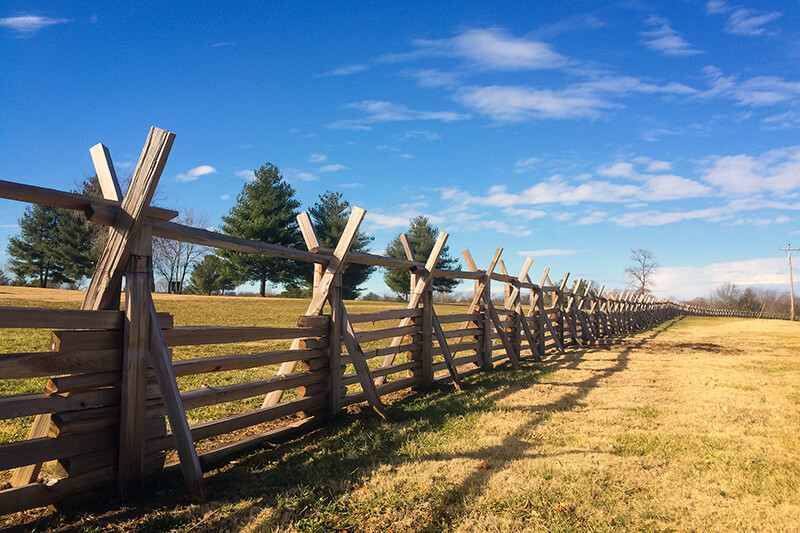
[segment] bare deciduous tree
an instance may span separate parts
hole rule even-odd
[[[651,289],[654,284],[654,277],[657,271],[658,267],[653,255],[649,250],[641,249],[631,249],[631,259],[634,264],[630,267],[625,269],[625,274],[629,281],[629,288],[633,289],[636,294],[651,294]]]
[[[206,248],[196,244],[155,237],[153,241],[153,266],[156,273],[164,278],[166,289],[169,293],[181,293],[187,276],[193,266],[206,255]],[[191,209],[179,217],[174,221],[189,226],[202,227],[206,225],[205,217],[197,217]]]

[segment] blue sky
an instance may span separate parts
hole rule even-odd
[[[306,207],[328,188],[369,211],[363,227],[375,237],[373,250],[379,252],[416,214],[424,214],[450,235],[453,254],[468,246],[481,267],[498,245],[510,271],[517,272],[528,254],[534,256],[533,279],[548,265],[555,280],[566,271],[621,289],[631,247],[650,249],[660,264],[657,295],[690,298],[727,281],[743,285],[785,286],[788,280],[785,256],[776,250],[800,237],[800,3],[736,1],[447,3],[305,2],[267,3],[246,7],[210,2],[63,3],[9,0],[0,7],[0,102],[0,178],[66,190],[94,172],[88,149],[99,141],[108,147],[120,175],[131,174],[150,125],[174,131],[177,137],[159,187],[159,204],[204,215],[212,227],[228,210],[252,170],[269,161],[278,166]],[[25,204],[0,199],[0,245],[13,235]],[[369,289],[386,293],[379,276],[369,282]]]

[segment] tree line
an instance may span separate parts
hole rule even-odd
[[[0,284],[79,288],[83,280],[90,276],[107,237],[108,230],[87,220],[83,214],[69,210],[35,205],[27,207],[19,222],[20,234],[10,239],[7,249],[9,255],[8,268],[13,279],[0,268]],[[266,296],[268,285],[282,286],[284,296],[299,297],[310,295],[313,288],[313,267],[287,259],[223,250],[213,252],[207,247],[155,237],[153,241],[153,266],[158,279],[157,287],[164,292],[214,295],[226,293],[245,283],[257,283],[259,296]],[[295,198],[295,191],[273,164],[267,163],[254,172],[254,179],[244,184],[235,204],[223,218],[219,231],[232,236],[303,249],[305,245],[296,220],[301,203]],[[345,228],[352,206],[341,193],[328,190],[308,209],[321,247],[334,248]],[[419,216],[411,220],[406,233],[416,261],[425,262],[434,245],[438,231],[425,216]],[[377,267],[350,263],[343,274],[343,298],[356,299],[364,290],[363,285]],[[401,298],[408,298],[410,275],[406,270],[385,269],[384,280],[389,288]],[[366,253],[375,237],[359,232],[350,250]],[[102,196],[96,177],[86,179],[77,192],[92,196]],[[386,247],[386,256],[406,259],[399,234]],[[189,210],[176,221],[192,226],[204,226],[206,221]],[[444,269],[459,268],[446,246],[436,267]],[[451,292],[458,284],[457,280],[437,279],[433,288],[440,293]]]

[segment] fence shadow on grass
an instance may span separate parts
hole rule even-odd
[[[675,325],[675,319],[638,334],[632,341],[625,338],[605,339],[592,347],[571,349],[565,354],[536,363],[528,358],[517,372],[507,363],[488,373],[476,373],[467,380],[465,393],[454,393],[449,383],[411,396],[389,406],[390,422],[380,422],[367,412],[340,415],[335,422],[284,446],[256,451],[206,475],[209,504],[177,511],[169,510],[186,503],[185,488],[178,478],[152,483],[141,498],[127,501],[124,508],[109,511],[107,499],[94,508],[68,509],[60,516],[45,517],[22,525],[20,530],[59,529],[59,524],[74,524],[60,531],[84,531],[86,526],[80,516],[89,516],[93,528],[100,528],[147,515],[145,522],[159,520],[175,526],[201,521],[204,529],[219,527],[239,527],[246,523],[257,530],[279,528],[293,521],[334,519],[342,510],[338,498],[354,489],[354,484],[381,466],[426,459],[446,460],[464,458],[478,460],[493,456],[491,468],[473,471],[430,512],[431,525],[451,521],[463,515],[469,502],[479,496],[493,476],[521,456],[509,456],[503,450],[514,449],[526,456],[535,455],[536,444],[525,440],[526,436],[547,418],[547,413],[570,410],[603,380],[627,369],[629,354]],[[501,443],[472,452],[449,454],[409,449],[416,436],[443,431],[454,418],[475,416],[499,408],[497,404],[517,391],[534,386],[549,374],[559,370],[578,370],[588,354],[611,349],[621,344],[625,345],[616,358],[603,360],[616,363],[606,369],[582,369],[592,373],[587,379],[568,384],[576,389],[549,403],[529,408],[513,407],[537,415],[505,437]],[[160,507],[152,508],[153,501],[163,502]],[[590,453],[578,450],[558,453]],[[234,510],[224,512],[215,511],[227,507]]]

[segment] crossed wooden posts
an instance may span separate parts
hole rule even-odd
[[[95,269],[82,306],[86,310],[119,309],[121,280],[128,265],[128,272],[123,359],[123,385],[121,393],[120,445],[119,454],[119,485],[123,494],[142,480],[146,392],[146,378],[148,362],[153,364],[161,393],[172,428],[185,480],[191,498],[201,502],[204,498],[201,469],[172,370],[170,356],[162,335],[151,297],[146,252],[140,256],[133,255],[135,247],[150,239],[149,228],[144,222],[175,137],[173,133],[153,127],[150,131],[129,187],[123,198],[108,151],[103,145],[97,145],[90,150],[105,200],[120,201],[120,213],[109,230],[109,237]],[[12,485],[17,486],[33,482],[41,467],[40,463],[18,469],[13,476]],[[46,437],[50,424],[50,416],[38,415],[28,438]],[[127,265],[132,256],[133,264]]]

